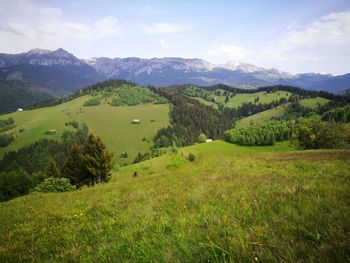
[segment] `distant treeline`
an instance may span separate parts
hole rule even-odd
[[[339,101],[343,101],[349,103],[350,103],[350,97],[348,97],[340,95],[335,95],[335,94],[324,91],[320,91],[308,90],[297,87],[285,85],[280,85],[266,86],[253,89],[245,89],[234,87],[228,85],[222,84],[218,84],[208,87],[202,87],[200,88],[212,90],[220,89],[234,93],[248,93],[250,94],[260,92],[264,92],[287,91],[304,98],[313,97],[322,97],[331,100]]]

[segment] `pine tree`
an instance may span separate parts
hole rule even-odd
[[[96,136],[93,134],[89,134],[83,146],[82,156],[83,170],[85,176],[88,181],[88,184],[92,184],[99,183],[103,181],[108,181],[110,177],[110,173],[112,168],[112,154],[108,150],[100,137]]]
[[[66,160],[63,169],[63,175],[69,179],[72,184],[80,186],[84,184],[84,177],[82,160],[82,156],[80,151],[80,147],[78,144],[74,144],[72,147],[70,154]]]
[[[55,161],[53,160],[51,160],[49,165],[46,171],[47,178],[48,177],[60,178],[61,176],[60,170],[58,168]]]

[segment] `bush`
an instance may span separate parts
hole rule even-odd
[[[199,143],[205,143],[207,139],[206,135],[203,133],[201,133],[198,138]]]
[[[196,158],[194,154],[193,153],[189,153],[188,158],[189,161],[191,162],[195,161]]]
[[[75,190],[75,186],[71,185],[68,178],[56,178],[50,177],[43,182],[37,185],[34,189],[35,191],[40,192],[65,192]]]
[[[25,172],[23,170],[19,170],[0,174],[0,201],[5,201],[15,197],[23,195],[29,193],[30,189],[34,186],[34,182],[32,178]]]
[[[0,134],[0,148],[8,146],[14,139],[14,137],[10,135],[4,134]]]
[[[97,98],[93,98],[87,101],[82,105],[84,106],[95,106],[100,105],[100,98],[96,97]]]

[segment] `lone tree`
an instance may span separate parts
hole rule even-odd
[[[112,167],[112,154],[108,150],[100,137],[94,135],[94,134],[90,133],[87,138],[83,146],[82,152],[82,156],[83,172],[85,176],[88,180],[88,184],[92,184],[99,183],[103,181],[108,181],[110,178],[110,174]]]

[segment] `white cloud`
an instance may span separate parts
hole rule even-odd
[[[169,48],[174,47],[174,45],[170,43],[168,42],[170,41],[163,39],[165,38],[160,38],[159,42],[161,46],[165,48]]]
[[[286,60],[292,59],[315,60],[321,59],[327,55],[329,49],[337,49],[350,48],[350,12],[341,12],[339,13],[334,13],[321,17],[315,21],[298,29],[295,29],[296,25],[295,24],[287,29],[287,31],[269,43],[261,53],[260,56],[267,57],[271,56],[277,59]]]
[[[155,23],[143,27],[143,32],[147,34],[153,35],[157,35],[172,34],[182,32],[190,29],[194,26],[190,24],[173,23],[165,22],[155,22]]]
[[[31,26],[27,24],[15,22],[9,22],[2,28],[7,31],[8,31],[17,35],[21,35],[26,37],[30,37],[32,38],[36,36],[36,30]]]
[[[109,16],[108,17],[95,21],[94,25],[94,29],[96,32],[98,37],[101,38],[105,38],[121,36],[123,31],[123,27],[115,17]]]
[[[47,7],[43,7],[41,8],[40,9],[40,13],[45,16],[49,17],[56,16],[54,17],[59,17],[63,15],[63,14],[62,10],[58,8]]]
[[[240,60],[244,58],[245,57],[245,53],[244,49],[240,46],[231,44],[220,44],[222,45],[217,45],[212,49],[210,49],[207,53],[212,56],[223,56],[230,59]]]

